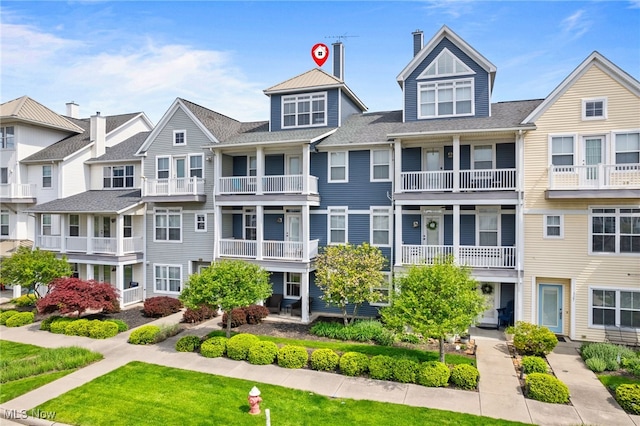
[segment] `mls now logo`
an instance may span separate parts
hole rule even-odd
[[[32,410],[28,410],[24,409],[20,410],[16,409],[4,409],[4,418],[9,419],[27,419],[31,417],[48,420],[53,420],[56,416],[56,412],[50,411],[42,411],[38,409]]]

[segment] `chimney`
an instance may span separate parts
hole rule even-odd
[[[333,75],[342,81],[344,81],[344,48],[343,43],[339,42],[332,43],[334,53],[333,54]]]
[[[419,53],[423,46],[424,41],[423,37],[423,33],[421,30],[417,30],[412,33],[413,37],[413,55],[414,57]]]
[[[105,154],[106,150],[106,118],[100,115],[100,111],[95,113],[97,114],[90,117],[90,141],[94,143],[93,148],[93,157],[96,158],[101,156]]]
[[[66,103],[66,116],[73,118],[79,118],[79,105],[77,104],[73,101]]]

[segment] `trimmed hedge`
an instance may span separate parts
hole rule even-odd
[[[258,337],[254,335],[246,333],[242,333],[234,336],[229,339],[227,343],[227,356],[234,360],[246,360],[248,356],[249,348],[260,341]]]
[[[424,362],[420,367],[415,381],[422,386],[433,387],[444,387],[448,385],[449,380],[451,373],[451,371],[447,365],[438,361]]]
[[[278,353],[278,347],[275,343],[268,341],[260,341],[253,345],[249,348],[248,355],[247,359],[250,364],[259,365],[267,365],[272,364],[275,360]]]
[[[164,317],[178,312],[183,307],[182,302],[178,299],[166,296],[159,296],[146,299],[144,302],[143,312],[145,316],[155,318]]]
[[[419,362],[413,359],[407,358],[401,358],[395,361],[393,368],[393,377],[395,381],[402,383],[415,383],[416,379],[419,369]]]
[[[18,307],[26,307],[35,306],[37,299],[35,295],[33,294],[27,294],[20,296],[17,298],[11,300],[11,303]]]
[[[156,337],[161,333],[161,328],[157,326],[153,325],[144,325],[132,331],[128,339],[128,343],[141,345],[152,344],[156,342]]]
[[[67,326],[74,320],[70,318],[66,317],[60,317],[51,322],[51,323],[49,327],[51,333],[58,334],[64,334]]]
[[[11,316],[7,319],[5,325],[8,327],[18,327],[33,323],[35,317],[34,313],[30,312],[21,312]]]
[[[65,335],[77,336],[81,336],[88,337],[89,335],[89,327],[90,321],[87,319],[77,319],[72,321],[67,324],[64,330]]]
[[[479,372],[476,367],[466,364],[458,364],[452,369],[450,379],[454,385],[463,389],[476,389],[479,378]]]
[[[543,402],[563,404],[569,402],[569,391],[567,386],[562,381],[551,375],[543,373],[532,373],[527,376],[525,381],[526,385],[526,391],[529,398]]]
[[[522,369],[525,374],[536,373],[546,373],[548,370],[548,368],[546,360],[540,357],[536,356],[526,356],[522,358]]]
[[[127,323],[122,320],[118,319],[107,319],[104,321],[111,322],[112,322],[116,324],[118,328],[118,333],[128,331],[129,327]]]
[[[89,326],[89,337],[96,339],[103,339],[113,337],[118,334],[118,325],[110,321],[93,320]]]
[[[514,329],[514,334],[513,345],[518,352],[524,355],[535,355],[539,356],[548,354],[554,349],[558,342],[557,336],[546,327],[520,321],[518,321]]]
[[[56,321],[60,319],[62,317],[55,315],[53,315],[41,321],[40,328],[40,330],[49,331],[51,331],[51,324]]]
[[[291,345],[286,345],[279,349],[277,357],[277,362],[280,367],[296,369],[305,367],[307,365],[309,356],[305,348],[301,346]]]
[[[13,310],[8,310],[1,313],[0,314],[0,325],[6,325],[6,321],[11,317],[19,313],[19,311]]]
[[[617,401],[624,410],[629,413],[637,415],[640,415],[640,384],[620,384],[616,389],[615,393]]]
[[[369,374],[370,378],[374,379],[385,380],[391,380],[393,377],[394,367],[395,361],[392,357],[384,355],[376,355],[369,360]]]
[[[250,306],[243,308],[246,316],[246,322],[249,324],[257,324],[261,323],[263,319],[269,315],[269,310],[267,307],[259,305],[250,305]]]
[[[368,371],[369,363],[369,359],[367,355],[357,352],[346,352],[341,356],[339,364],[340,369],[343,374],[349,376],[359,376],[364,374]]]
[[[221,357],[225,355],[226,351],[227,343],[228,339],[222,335],[217,337],[213,337],[203,342],[200,347],[200,352],[202,356],[210,358]]]
[[[339,363],[340,357],[336,352],[331,349],[317,349],[312,352],[311,357],[311,367],[313,370],[324,371],[335,371]]]
[[[184,336],[179,339],[176,343],[175,347],[176,351],[181,352],[193,352],[200,348],[201,343],[201,339],[197,336],[191,335],[187,335],[189,336]]]

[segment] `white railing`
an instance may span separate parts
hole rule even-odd
[[[318,256],[318,252],[319,240],[310,240],[309,243],[309,259],[314,259]]]
[[[35,197],[36,184],[0,184],[0,198],[31,198]]]
[[[36,240],[37,246],[38,247],[45,250],[60,250],[61,244],[61,236],[43,235],[39,235]]]
[[[487,169],[485,170],[468,170],[460,171],[460,190],[486,191],[505,190],[516,190],[516,169]]]
[[[261,180],[262,184],[262,194],[269,194],[278,193],[289,194],[300,194],[304,193],[303,185],[305,177],[302,175],[271,175],[269,176],[263,176]],[[219,194],[256,194],[258,191],[257,182],[257,177],[253,176],[245,177],[240,176],[236,177],[222,177],[219,181]],[[307,176],[307,189],[308,193],[316,194],[318,191],[318,178],[314,176]]]
[[[87,252],[87,245],[88,239],[85,237],[65,237],[66,250],[70,252]]]
[[[252,258],[256,258],[256,252],[257,244],[255,240],[247,240],[225,239],[220,239],[220,255],[223,256],[237,257]]]
[[[144,250],[143,237],[127,237],[123,239],[123,253],[130,253],[143,252]]]
[[[306,260],[304,254],[304,242],[280,241],[272,241],[262,241],[262,259],[292,260]],[[220,242],[220,256],[238,257],[245,258],[257,258],[257,242],[253,240],[222,239]],[[311,240],[308,243],[309,260],[317,257],[319,240]]]
[[[263,257],[266,258],[292,260],[300,260],[304,259],[304,245],[302,242],[282,241],[263,241]]]
[[[471,267],[488,268],[514,269],[516,251],[515,247],[497,246],[459,246],[456,258],[456,262],[462,265],[466,265]],[[449,255],[455,255],[454,246],[442,245],[402,245],[401,256],[401,262],[406,265],[423,264],[432,264],[437,258]]]
[[[432,172],[428,171],[422,171],[420,172],[405,172],[401,173],[401,185],[402,191],[407,192],[440,191],[453,190],[453,171],[436,171]]]
[[[145,179],[144,196],[162,196],[185,195],[204,195],[204,184],[205,180],[201,178],[191,177],[187,178],[157,179]]]
[[[402,264],[432,264],[436,258],[448,255],[453,254],[453,246],[435,245],[402,245],[402,256],[401,258]]]
[[[124,289],[122,293],[122,305],[125,306],[136,303],[141,302],[143,298],[143,291],[141,286],[133,287],[132,288]]]
[[[553,165],[549,167],[549,190],[555,190],[605,189],[636,189],[640,188],[640,164],[619,164],[615,165],[605,164],[597,164],[599,165],[565,166],[557,166]]]
[[[91,238],[91,243],[92,251],[95,253],[116,254],[117,250],[117,239],[115,238],[95,237],[97,238]]]
[[[235,177],[221,177],[218,183],[219,185],[219,194],[251,194],[255,193],[257,188],[256,183],[256,177],[252,176],[244,177],[239,176]]]
[[[303,193],[303,175],[282,175],[280,176],[265,176],[262,178],[263,186],[263,193]]]
[[[65,252],[78,252],[85,253],[90,250],[92,253],[109,254],[117,254],[118,250],[117,239],[100,237],[99,238],[77,237],[65,236]],[[123,253],[139,253],[144,251],[143,237],[128,237],[123,239]],[[62,248],[59,240],[64,237],[57,236],[39,236],[37,242],[37,247],[42,249],[60,251]],[[91,243],[91,248],[88,247]]]

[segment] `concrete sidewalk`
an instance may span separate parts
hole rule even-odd
[[[416,385],[342,376],[337,374],[301,369],[297,370],[283,369],[275,365],[259,366],[222,358],[206,358],[194,353],[179,353],[174,350],[175,342],[183,333],[157,345],[139,346],[127,344],[128,332],[110,339],[102,340],[52,334],[39,331],[37,325],[15,328],[1,327],[2,339],[51,347],[78,345],[102,353],[105,359],[79,370],[58,380],[5,403],[0,407],[0,411],[30,409],[132,361],[140,361],[252,381],[257,384],[266,383],[315,393],[335,398],[363,399],[439,409],[544,425],[565,424],[640,425],[640,419],[633,420],[618,407],[611,404],[604,416],[598,417],[598,407],[591,403],[574,402],[574,406],[547,404],[524,399],[506,344],[496,331],[476,330],[477,360],[480,375],[479,392],[474,392],[442,388],[429,388]],[[567,369],[577,376],[584,374],[579,369],[583,365],[579,357],[558,358],[565,355],[555,353],[550,357],[562,369]],[[218,318],[186,332],[202,336],[217,327]],[[179,313],[153,322],[154,324],[177,323],[183,314]],[[570,381],[566,381],[573,395],[580,396],[580,391],[574,391]],[[41,425],[52,423],[44,421],[37,421]],[[29,424],[35,424],[36,419],[29,419]],[[597,396],[607,401],[606,396]],[[601,389],[608,394],[601,384]]]

